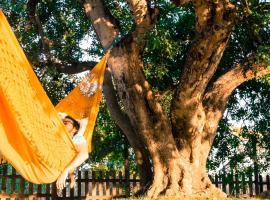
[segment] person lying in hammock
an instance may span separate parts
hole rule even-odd
[[[77,154],[70,164],[68,165],[60,175],[57,180],[56,184],[58,189],[61,190],[66,186],[66,180],[69,174],[71,180],[70,187],[73,188],[75,184],[75,177],[74,170],[79,166],[86,160],[88,159],[88,146],[86,141],[82,134],[78,134],[79,130],[80,132],[85,131],[81,129],[85,129],[87,122],[87,118],[78,121],[69,116],[68,115],[64,116],[66,114],[60,113],[62,114],[59,114],[68,131],[71,135],[71,137],[76,147],[77,153]]]

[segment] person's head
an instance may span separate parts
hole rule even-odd
[[[69,116],[64,116],[66,117],[62,120],[66,127],[69,133],[71,133],[73,135],[77,134],[77,133],[80,128],[80,124],[73,118]]]

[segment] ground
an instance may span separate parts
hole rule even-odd
[[[254,200],[263,199],[261,198],[227,198],[223,200],[244,200],[242,199],[247,200]],[[210,197],[206,199],[198,198],[186,198],[180,200],[214,200],[214,199]],[[179,198],[167,197],[161,197],[163,196],[160,197],[156,200],[179,200]],[[134,198],[124,199],[127,200],[149,200],[149,198],[146,198],[142,197],[140,198]],[[218,200],[220,200],[219,198]]]

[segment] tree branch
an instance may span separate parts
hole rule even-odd
[[[151,18],[149,10],[148,2],[145,0],[127,0],[129,6],[133,16],[135,25],[135,31],[137,34],[141,34],[146,32],[149,28],[151,24]]]
[[[71,74],[75,74],[80,73],[85,71],[90,70],[98,63],[94,61],[82,62],[72,62],[68,63],[56,62],[41,62],[37,60],[36,61],[32,61],[33,66],[48,66],[55,67],[57,71],[62,72],[60,73]]]
[[[174,3],[176,5],[182,5],[180,6],[184,5],[189,4],[187,3],[191,2],[191,0],[171,0],[173,4]]]
[[[256,54],[251,54],[242,64],[238,64],[229,71],[223,75],[217,80],[216,80],[211,88],[205,93],[203,102],[206,112],[211,112],[217,117],[221,117],[226,107],[227,102],[231,94],[237,87],[243,83],[256,77],[256,78],[261,77],[265,75],[270,74],[270,65],[265,65],[261,63],[259,64],[254,64],[256,60]],[[250,63],[254,63],[251,66]]]
[[[101,42],[102,47],[106,50],[110,46],[119,33],[118,23],[116,19],[112,16],[108,10],[107,10],[103,0],[86,0],[83,2],[83,6],[85,10],[87,16],[90,20],[95,30],[95,31],[99,38]]]
[[[217,29],[221,26],[225,28],[231,26],[232,23],[234,23],[236,16],[236,12],[235,7],[230,1],[224,0],[211,1],[203,0],[196,0],[195,2],[194,0],[194,5],[196,17],[196,29],[197,33],[209,32],[209,27],[210,27]]]
[[[106,102],[107,104],[111,115],[115,116],[114,117],[115,122],[117,123],[123,132],[125,132],[128,139],[128,140],[135,135],[136,135],[129,120],[122,112],[119,106],[115,90],[113,85],[111,76],[111,72],[109,68],[107,68],[105,74],[104,81],[104,85],[103,89],[105,96]]]
[[[146,173],[147,175],[146,177],[152,174],[150,165],[151,167],[148,157],[147,158],[148,153],[146,150],[143,142],[139,135],[135,132],[132,126],[128,117],[124,115],[120,108],[116,95],[116,92],[114,88],[111,76],[111,72],[109,68],[106,68],[105,74],[104,81],[103,91],[105,96],[106,102],[107,105],[111,115],[117,124],[124,133],[133,149],[134,149],[137,165],[138,163],[139,168],[143,168],[145,169],[140,169],[141,173]]]
[[[144,162],[150,161],[146,158],[142,157],[149,154],[141,151],[146,151],[143,143],[136,139],[135,135],[136,135],[128,118],[124,116],[118,104],[116,97],[114,88],[112,83],[111,74],[107,68],[105,75],[104,82],[104,93],[107,105],[109,110],[112,117],[120,128],[123,131],[135,152],[138,164],[143,163],[148,164]],[[117,36],[119,32],[117,24],[118,24],[108,11],[107,11],[103,1],[101,0],[97,1],[91,0],[86,0],[83,4],[86,13],[88,17],[91,21],[94,28],[102,45],[105,49],[109,47]]]
[[[138,164],[145,167],[147,172],[151,173],[150,163],[147,157],[148,153],[147,153],[143,142],[136,139],[136,132],[134,132],[133,128],[128,118],[124,115],[119,107],[118,102],[116,98],[115,91],[112,82],[110,71],[106,70],[104,81],[104,93],[107,105],[109,110],[112,117],[120,128],[124,133],[135,152],[136,156],[136,160]],[[85,11],[93,26],[104,49],[109,47],[117,36],[119,34],[118,23],[108,11],[107,11],[103,0],[96,1],[92,0],[84,0],[83,4]],[[144,173],[144,170],[141,171]]]
[[[241,0],[241,1],[243,8],[244,16],[247,17],[252,13],[252,12],[249,7],[249,3],[248,5],[249,2],[246,0]]]
[[[185,64],[182,76],[180,80],[176,95],[175,101],[181,100],[182,102],[188,100],[194,108],[201,100],[205,89],[216,70],[227,44],[232,29],[234,25],[235,8],[225,0],[221,0],[214,3],[203,0],[194,1],[195,12],[196,10],[197,35],[188,54]],[[176,107],[181,104],[181,102],[175,102]]]
[[[197,0],[199,1],[194,1],[194,5],[196,17],[196,30],[199,34],[200,33],[206,29],[207,25],[209,26],[209,21],[213,18],[213,14],[214,10],[213,5],[210,1],[202,0]],[[225,8],[221,7],[218,12],[220,13],[220,12]],[[219,2],[218,0],[217,2]]]
[[[41,38],[42,47],[42,51],[50,61],[51,58],[50,49],[50,40],[46,37],[45,36],[42,26],[41,22],[40,21],[39,17],[36,13],[34,20],[35,18],[35,23],[37,27],[39,34]]]
[[[29,0],[27,3],[27,12],[29,19],[30,24],[34,23],[35,19],[35,15],[36,7],[39,2],[39,0]]]
[[[73,62],[69,64],[54,63],[53,66],[56,67],[57,70],[63,73],[70,74],[74,74],[83,72],[88,70],[92,70],[97,63],[98,62],[93,61],[90,61],[86,62]]]
[[[104,1],[100,0],[99,1],[91,0],[84,0],[83,4],[86,13],[88,17],[91,21],[94,28],[103,47],[104,48],[108,48],[119,33],[118,27],[117,23],[111,14],[106,10],[106,6],[104,5]],[[131,145],[134,149],[138,149],[138,145],[135,141],[134,136],[136,134],[133,130],[132,126],[127,118],[122,114],[116,99],[115,93],[111,78],[111,74],[109,70],[106,70],[104,81],[104,92],[107,104],[111,115],[121,129],[127,137]]]
[[[40,21],[39,17],[36,13],[36,8],[39,2],[39,0],[29,0],[27,4],[27,11],[29,19],[30,24],[34,24],[37,28],[39,34],[41,38],[42,47],[42,51],[50,61],[51,58],[50,49],[50,45],[51,41],[47,38],[45,36],[42,25]]]
[[[248,0],[241,0],[241,2],[243,9],[243,17],[241,18],[241,22],[242,20],[244,25],[245,24],[247,28],[248,32],[249,35],[254,39],[256,43],[261,44],[263,43],[262,39],[259,33],[258,34],[258,29],[259,25],[257,21],[254,21],[254,16],[250,15],[252,14],[252,12],[250,8]]]

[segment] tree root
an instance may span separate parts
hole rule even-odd
[[[148,198],[152,199],[156,199],[158,195],[159,195],[164,192],[165,196],[172,197],[176,198],[175,197],[180,199],[185,197],[200,198],[210,198],[218,200],[219,199],[223,199],[227,197],[226,193],[225,193],[220,189],[215,186],[210,180],[207,175],[201,180],[201,187],[196,189],[191,187],[192,183],[186,176],[187,180],[182,179],[181,182],[183,184],[176,183],[172,184],[171,180],[169,180],[169,176],[164,175],[163,173],[162,178],[160,176],[154,180],[152,184],[149,188],[147,192],[147,194]]]
[[[156,176],[152,184],[147,192],[147,197],[151,198],[152,199],[156,199],[158,195],[164,191],[168,185],[168,177],[163,174],[162,175]]]
[[[180,192],[179,185],[171,185],[167,190],[166,188],[165,195],[166,196],[176,197],[180,197],[184,194]]]
[[[206,176],[202,179],[204,187],[201,188],[201,190],[193,191],[193,196],[197,198],[206,198],[219,199],[223,199],[227,197],[227,194],[222,191],[222,190],[218,188],[213,184],[212,183],[208,176]]]

